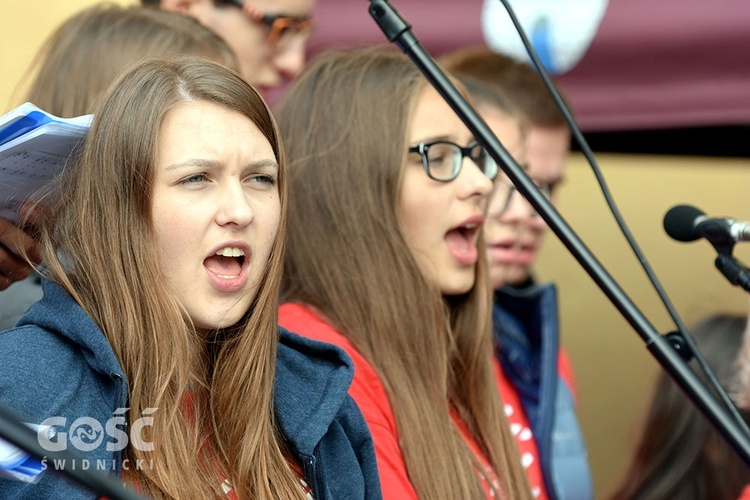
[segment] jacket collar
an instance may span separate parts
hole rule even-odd
[[[32,325],[38,326],[54,333],[81,347],[81,351],[86,360],[93,369],[107,376],[118,375],[124,377],[123,371],[119,364],[109,343],[100,329],[91,318],[69,293],[57,284],[46,279],[42,280],[43,298],[33,304],[19,321],[17,326]]]
[[[276,416],[287,439],[296,452],[305,455],[312,455],[315,447],[327,431],[343,403],[348,396],[348,390],[353,377],[353,365],[348,356],[336,346],[301,337],[279,327],[279,342],[277,354],[274,396]]]
[[[327,431],[346,398],[353,376],[353,366],[348,356],[336,346],[304,338],[279,327],[279,341],[277,353],[274,395],[274,403],[276,416],[287,439],[297,453],[311,455],[316,445]],[[125,376],[109,343],[100,329],[78,303],[60,286],[47,280],[42,281],[44,297],[34,304],[20,320],[17,326],[34,325],[48,330],[81,347],[81,351],[87,362],[92,368],[106,376]]]

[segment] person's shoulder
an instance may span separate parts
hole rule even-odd
[[[47,370],[58,366],[67,367],[81,356],[80,350],[72,343],[50,330],[34,324],[27,324],[0,332],[0,371],[3,375],[0,379],[8,380],[7,376],[13,377],[14,374],[30,377],[35,375],[34,368]]]
[[[297,303],[283,303],[279,309],[279,324],[288,330],[308,338],[337,345],[347,350],[352,346],[344,335],[336,330],[321,314],[309,306]]]
[[[335,346],[299,336],[279,326],[279,342],[277,352],[274,391],[274,408],[280,427],[291,447],[299,453],[310,455],[335,421],[347,412],[348,390],[353,376],[351,362],[344,352]]]
[[[344,335],[324,320],[322,316],[307,306],[294,303],[285,303],[280,308],[279,322],[281,327],[289,330],[302,337],[316,341],[317,346],[321,343],[335,346],[343,350],[351,361],[354,368],[354,373],[349,392],[356,402],[362,409],[366,416],[370,414],[376,415],[376,419],[380,420],[383,413],[388,414],[386,420],[391,420],[392,416],[385,389],[377,371],[373,366]]]
[[[302,337],[321,343],[333,345],[344,351],[354,367],[355,384],[369,386],[374,382],[379,386],[379,377],[375,370],[369,362],[343,333],[339,331],[332,325],[319,313],[309,306],[295,303],[286,303],[281,305],[279,312],[279,323],[281,327]]]
[[[0,333],[0,400],[24,417],[32,419],[42,419],[52,414],[63,415],[83,405],[94,404],[102,397],[100,376],[91,366],[84,350],[79,346],[53,331],[35,325],[27,324]]]
[[[332,339],[346,338],[334,328],[325,318],[322,314],[309,305],[297,303],[284,303],[279,308],[279,325],[289,330],[305,337],[323,341],[328,341]]]
[[[327,488],[331,493],[332,498],[348,498],[381,499],[382,495],[376,455],[373,439],[369,426],[354,400],[348,396],[335,416],[325,435],[320,442],[319,447],[326,470],[326,475],[329,479]]]
[[[0,332],[0,400],[14,400],[13,394],[49,392],[56,381],[73,382],[80,378],[80,373],[86,364],[79,348],[53,332],[35,325],[26,325]]]
[[[114,399],[108,402],[101,388],[96,375],[87,362],[80,348],[55,332],[34,324],[27,324],[0,332],[0,401],[4,408],[21,421],[30,424],[48,426],[58,433],[53,445],[67,448],[72,442],[67,436],[77,422],[83,426],[93,419],[101,423],[102,429],[114,409]],[[75,484],[59,474],[48,471],[43,474],[40,482],[35,485],[0,479],[0,489],[10,498],[91,498],[88,490],[78,488]],[[92,465],[101,460],[106,464],[113,463],[114,454],[103,445],[85,455],[85,464]],[[58,467],[50,461],[46,467]],[[69,449],[81,455],[81,450]]]

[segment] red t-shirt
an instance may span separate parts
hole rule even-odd
[[[455,410],[451,409],[451,416],[455,425],[459,430],[464,439],[474,453],[481,469],[478,473],[481,485],[484,492],[488,499],[497,499],[496,492],[500,494],[500,498],[505,498],[502,492],[500,483],[496,473],[466,425]]]
[[[358,405],[370,429],[374,443],[383,498],[404,499],[418,499],[409,479],[407,470],[399,444],[398,432],[394,415],[385,390],[376,372],[347,339],[310,310],[298,304],[286,303],[280,307],[279,322],[282,327],[303,336],[336,345],[344,350],[352,359],[355,371],[349,393]],[[473,451],[484,470],[478,473],[487,494],[487,498],[495,498],[488,484],[490,480],[499,492],[497,477],[466,427],[456,414],[452,414],[453,420]]]
[[[528,420],[524,412],[517,392],[505,376],[498,360],[494,357],[493,366],[498,385],[501,398],[504,404],[505,413],[511,427],[511,431],[515,438],[521,455],[521,461],[531,486],[532,492],[536,498],[547,500],[548,496],[544,484],[539,458],[538,449]]]
[[[516,390],[505,376],[498,360],[494,357],[493,366],[498,385],[501,398],[504,404],[505,413],[520,451],[522,464],[529,480],[534,496],[539,499],[547,499],[548,495],[544,483],[537,445],[527,417],[524,411],[518,394]],[[564,382],[568,384],[575,395],[575,388],[570,361],[565,352],[561,350],[558,359],[558,372]]]

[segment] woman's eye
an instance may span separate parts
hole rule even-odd
[[[184,185],[193,184],[197,184],[202,182],[206,180],[206,174],[202,173],[198,174],[195,174],[185,178],[179,182],[181,183],[179,184],[186,184]]]
[[[250,182],[260,184],[271,186],[275,185],[277,181],[275,177],[271,175],[263,174],[258,174],[249,178]]]
[[[444,154],[435,154],[429,156],[428,161],[430,164],[434,164],[437,165],[445,161],[446,159],[446,155]]]

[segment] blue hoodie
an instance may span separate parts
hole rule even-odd
[[[15,328],[0,333],[0,404],[9,408],[30,424],[53,423],[49,441],[77,454],[82,460],[75,464],[67,463],[65,467],[86,467],[119,476],[125,470],[134,471],[150,465],[123,463],[118,430],[128,430],[117,420],[128,406],[128,381],[104,335],[80,306],[60,286],[44,281],[44,298],[32,306]],[[381,499],[374,449],[368,427],[355,403],[347,393],[353,374],[352,361],[337,347],[303,338],[280,328],[274,395],[275,414],[290,450],[301,466],[315,499]],[[93,498],[97,496],[57,471],[61,466],[50,461],[40,481],[36,485],[0,479],[0,498],[14,498]]]

